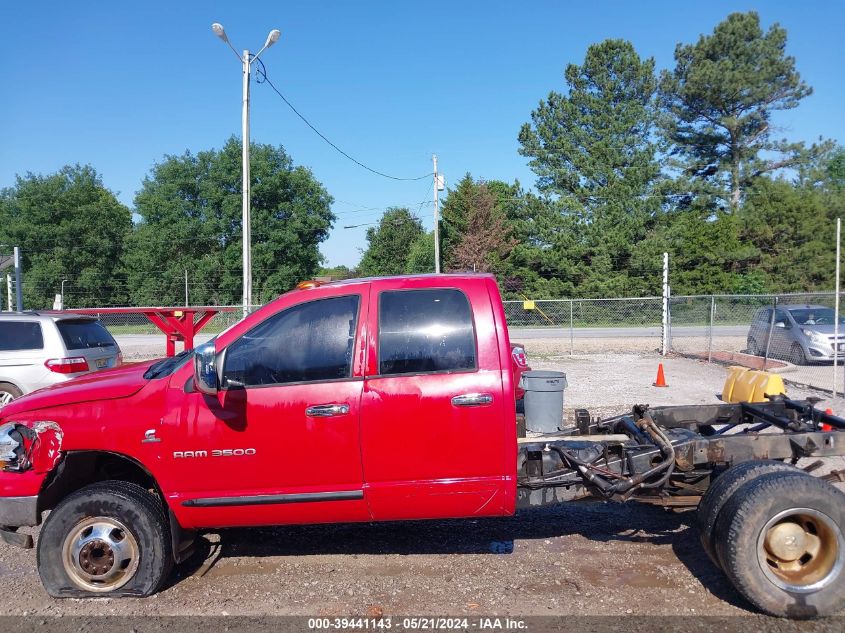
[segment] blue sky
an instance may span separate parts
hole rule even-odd
[[[814,140],[820,136],[845,142],[843,62],[845,58],[845,3],[832,1],[590,2],[367,2],[12,2],[4,0],[0,30],[0,187],[13,184],[16,174],[52,172],[69,163],[90,163],[100,172],[106,185],[130,206],[144,176],[164,155],[220,147],[226,138],[240,132],[241,69],[232,53],[210,30],[211,22],[222,22],[236,48],[259,49],[271,27],[282,30],[282,39],[262,56],[272,81],[322,132],[355,157],[377,169],[403,177],[430,173],[432,152],[438,154],[441,170],[452,184],[465,173],[533,185],[534,177],[517,151],[517,130],[549,90],[562,90],[565,64],[582,62],[588,44],[612,37],[630,39],[642,56],[654,56],[659,68],[672,67],[675,43],[693,41],[733,11],[758,10],[765,26],[778,21],[789,31],[788,52],[796,57],[799,71],[815,91],[798,109],[778,115],[776,122],[790,139]],[[268,86],[253,86],[252,135],[254,141],[283,145],[297,163],[308,166],[334,197],[337,226],[321,249],[329,264],[356,264],[367,228],[343,229],[345,225],[375,222],[386,206],[403,205],[418,209],[427,228],[431,224],[430,181],[394,182],[369,174],[336,153],[294,116]]]

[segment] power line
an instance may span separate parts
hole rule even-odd
[[[420,180],[431,177],[434,173],[430,173],[420,176],[411,178],[399,177],[388,174],[372,168],[356,159],[336,145],[322,133],[302,114],[298,111],[295,107],[276,87],[269,79],[266,72],[266,68],[259,58],[258,62],[261,68],[258,71],[260,77],[256,83],[267,83],[270,87],[297,116],[314,132],[335,150],[348,159],[363,168],[375,174],[392,180],[401,181],[413,181]]]

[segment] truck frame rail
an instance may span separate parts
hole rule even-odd
[[[820,411],[813,400],[799,401],[776,395],[764,403],[748,403],[655,407],[635,405],[630,413],[605,419],[593,419],[585,409],[576,411],[576,426],[559,434],[520,438],[518,460],[518,507],[526,507],[590,498],[624,501],[630,500],[672,507],[694,508],[715,475],[736,464],[756,460],[779,460],[795,464],[801,458],[845,456],[845,419]],[[843,471],[835,471],[826,478],[832,481],[843,479]]]

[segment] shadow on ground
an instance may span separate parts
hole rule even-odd
[[[635,503],[621,504],[594,502],[583,502],[521,511],[513,517],[502,518],[295,526],[219,530],[219,544],[214,544],[205,538],[198,539],[196,553],[178,568],[173,580],[207,572],[216,562],[231,557],[334,555],[420,555],[465,554],[507,555],[514,551],[514,542],[577,535],[621,549],[628,543],[648,543],[670,546],[681,563],[716,597],[745,610],[751,609],[720,571],[709,559],[700,544],[694,512],[676,513]]]

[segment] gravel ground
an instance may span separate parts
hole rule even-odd
[[[194,556],[175,570],[171,583],[155,597],[136,600],[52,600],[42,590],[35,569],[35,553],[0,545],[0,615],[249,615],[272,614],[324,615],[423,614],[446,615],[747,615],[752,611],[700,548],[693,513],[674,513],[651,507],[594,502],[563,505],[521,512],[515,517],[503,519],[291,527],[211,532],[202,536]],[[664,359],[668,389],[652,387],[659,358],[656,354],[599,354],[571,357],[547,340],[526,342],[533,367],[567,372],[566,413],[583,406],[602,416],[627,410],[633,403],[670,404],[715,402],[725,377],[725,368],[682,358]],[[757,618],[749,620],[750,628],[766,628]],[[792,396],[803,397],[810,393],[793,391]]]

